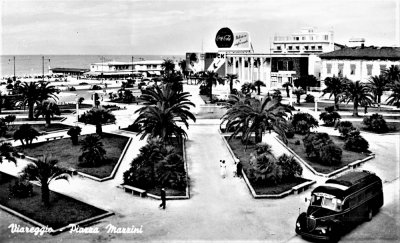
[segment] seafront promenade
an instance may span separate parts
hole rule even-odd
[[[54,236],[49,235],[39,236],[21,233],[11,234],[8,226],[13,223],[28,227],[29,224],[3,211],[0,211],[0,242],[87,242],[115,242],[140,240],[153,241],[228,241],[305,242],[294,233],[295,222],[300,210],[304,211],[307,206],[303,199],[310,194],[310,189],[305,192],[280,199],[253,199],[243,180],[232,176],[235,169],[234,162],[218,131],[219,127],[219,117],[201,119],[201,117],[212,117],[204,107],[204,103],[198,94],[198,85],[184,85],[184,90],[192,94],[191,100],[197,105],[192,111],[199,116],[196,123],[191,123],[186,146],[190,183],[191,199],[168,201],[166,211],[158,209],[159,200],[134,196],[117,187],[122,183],[122,175],[145,142],[140,140],[135,134],[118,129],[132,123],[136,116],[133,112],[140,106],[136,105],[122,105],[127,108],[113,112],[117,118],[117,123],[103,126],[103,131],[127,136],[133,139],[114,179],[106,182],[99,182],[75,175],[69,182],[57,181],[51,184],[50,189],[113,212],[114,216],[104,219],[89,227],[99,227],[100,233],[93,234],[81,234],[65,232]],[[399,143],[400,133],[382,136],[370,133],[362,133],[370,144],[370,150],[377,154],[374,159],[358,168],[374,171],[384,182],[385,205],[370,223],[361,225],[342,238],[342,242],[367,241],[392,242],[399,238],[398,218],[400,214],[398,205],[399,197]],[[142,227],[143,234],[109,234],[105,229],[110,224],[119,227]],[[18,158],[17,166],[10,163],[0,164],[0,170],[16,175],[27,162]],[[274,154],[279,155],[288,151],[269,134],[265,134],[263,140],[271,145]],[[322,183],[327,179],[315,175],[303,166],[303,177],[317,181],[316,186]],[[219,177],[219,159],[226,159],[228,175],[226,179]],[[91,125],[78,124],[82,127],[82,134],[94,133],[95,127]],[[77,117],[71,113],[63,123],[74,126]],[[320,127],[316,130],[334,134],[338,134],[333,128]],[[223,96],[225,91],[222,86],[215,91]],[[67,136],[65,131],[53,135],[62,135]],[[13,141],[13,145],[19,145],[19,141]],[[34,142],[44,141],[44,137]],[[107,104],[106,98],[102,104]]]

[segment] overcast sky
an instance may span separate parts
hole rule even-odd
[[[270,40],[275,34],[287,35],[309,26],[315,27],[320,31],[333,30],[335,42],[344,44],[352,37],[364,37],[367,45],[393,46],[396,42],[396,0],[281,0],[277,1],[231,0],[224,1],[192,0],[178,1],[158,0],[135,1],[121,0],[78,0],[1,0],[1,54],[127,54],[182,55],[186,52],[201,51],[203,46],[203,51],[217,51],[214,41],[216,32],[223,27],[228,27],[234,31],[249,31],[255,52],[268,52]]]

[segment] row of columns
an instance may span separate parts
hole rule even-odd
[[[271,63],[271,57],[255,57],[249,56],[245,56],[227,56],[228,60],[232,62],[232,66],[231,70],[227,70],[227,74],[228,73],[238,74],[238,78],[241,83],[246,82],[253,82],[257,80],[263,81],[269,89],[271,84],[270,85]],[[257,67],[255,67],[254,63],[257,59]],[[248,63],[248,68],[245,67],[246,60]],[[235,66],[238,61],[238,68]]]

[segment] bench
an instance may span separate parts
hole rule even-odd
[[[125,192],[128,192],[126,191],[131,190],[133,196],[134,192],[138,192],[140,196],[140,197],[144,197],[146,195],[146,191],[142,189],[137,188],[132,186],[127,185],[123,185]]]
[[[57,136],[51,137],[46,138],[47,141],[51,140],[60,139],[61,139],[65,136],[62,135],[61,136]]]

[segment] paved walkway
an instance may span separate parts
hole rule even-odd
[[[101,183],[78,176],[72,178],[70,182],[58,181],[51,184],[51,189],[63,193],[99,207],[113,211],[116,215],[102,220],[93,226],[101,228],[102,234],[84,234],[80,235],[65,233],[55,236],[46,235],[40,238],[27,234],[11,234],[7,226],[12,223],[30,226],[19,219],[0,210],[0,242],[32,241],[39,242],[52,242],[56,241],[71,242],[114,242],[138,240],[166,241],[175,240],[187,241],[202,240],[224,241],[229,240],[246,241],[250,240],[274,242],[304,242],[294,234],[294,224],[299,211],[304,211],[307,206],[304,202],[304,197],[309,195],[309,191],[277,200],[256,200],[252,198],[243,180],[232,176],[235,166],[228,150],[218,132],[219,121],[214,119],[202,119],[191,125],[188,133],[187,154],[191,187],[191,200],[167,201],[167,207],[165,211],[158,209],[159,201],[148,198],[140,198],[124,192],[116,186],[122,182],[122,173],[129,168],[129,163],[138,153],[139,148],[146,143],[132,134],[118,130],[118,126],[123,127],[133,121],[135,106],[127,106],[127,110],[116,111],[117,124],[104,126],[104,131],[123,134],[133,137],[133,141],[120,167],[114,180]],[[399,209],[398,205],[399,145],[396,141],[397,135],[379,137],[374,134],[365,134],[366,139],[371,143],[371,150],[377,154],[377,158],[361,167],[375,171],[385,182],[385,206],[377,216],[378,219],[356,229],[343,239],[348,242],[371,239],[368,232],[374,232],[374,239],[379,241],[399,238],[398,224]],[[110,223],[119,227],[143,226],[143,235],[119,235],[106,233],[104,227]],[[286,150],[267,133],[263,139],[273,146],[273,152],[278,156]],[[219,173],[219,159],[225,159],[227,163],[228,178],[222,179]],[[14,173],[18,172],[18,168],[6,162],[0,165],[0,170]],[[325,180],[316,177],[304,168],[304,177],[317,179],[320,184]],[[95,132],[94,126],[84,126],[83,133]],[[71,125],[76,121],[71,117],[64,122]],[[192,86],[193,92],[196,92],[196,87]],[[198,96],[193,99],[198,101]]]

